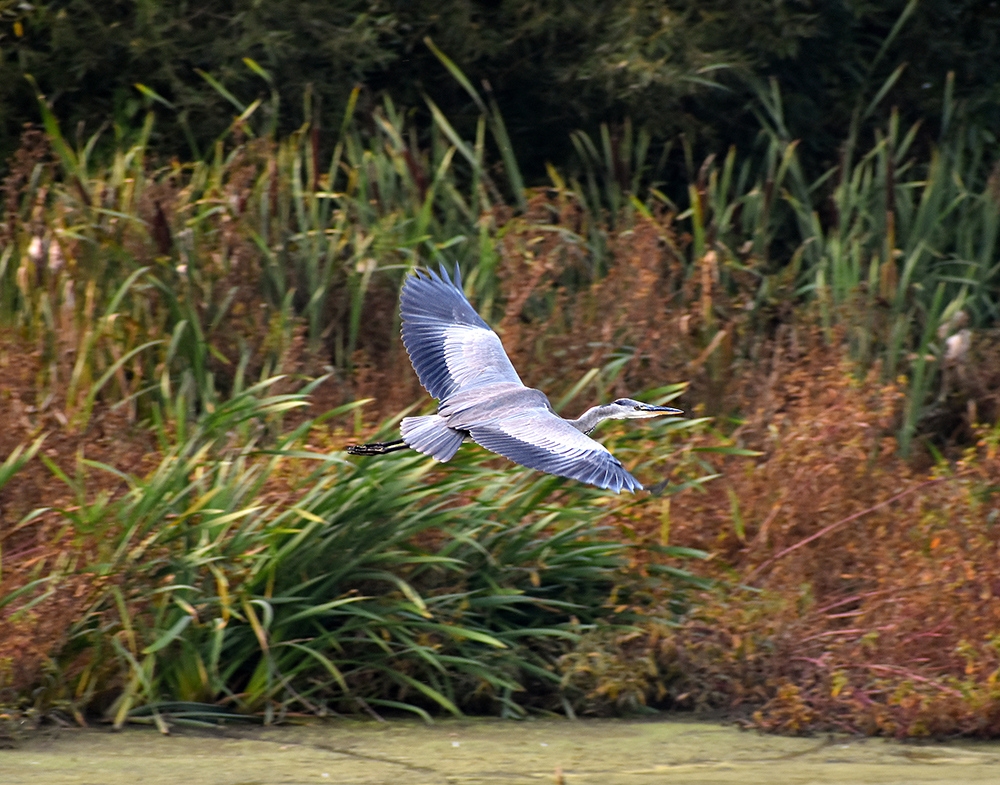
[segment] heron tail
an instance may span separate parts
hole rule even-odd
[[[466,437],[466,433],[448,427],[444,418],[437,414],[403,418],[399,429],[404,441],[412,448],[441,462],[448,461],[456,452]]]

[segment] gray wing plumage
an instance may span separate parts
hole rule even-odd
[[[537,409],[509,416],[494,423],[471,427],[468,432],[476,443],[515,462],[527,467],[587,483],[616,492],[642,490],[642,486],[607,449],[551,412]]]
[[[442,268],[440,274],[430,271],[424,275],[417,273],[407,278],[401,294],[402,338],[412,364],[422,384],[433,397],[443,402],[460,390],[501,382],[522,384],[497,335],[470,305],[462,290],[459,272],[456,266],[454,282]]]
[[[452,428],[467,432],[472,440],[489,450],[530,468],[588,483],[617,492],[642,490],[642,486],[603,445],[592,439],[555,413],[544,394],[536,390],[509,383],[495,385],[487,389],[471,389],[457,394],[441,406],[440,413]]]

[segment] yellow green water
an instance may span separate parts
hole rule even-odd
[[[0,785],[47,783],[54,785],[273,785],[289,783],[345,783],[397,785],[499,783],[558,783],[587,785],[776,783],[783,785],[846,783],[1000,783],[1000,743],[900,743],[883,740],[828,737],[790,738],[761,735],[715,724],[670,720],[648,721],[621,720],[504,722],[476,720],[439,722],[431,726],[405,722],[374,723],[346,721],[317,722],[304,726],[224,728],[217,731],[179,730],[169,737],[141,728],[115,734],[106,730],[64,730],[26,735],[13,749],[0,750]]]

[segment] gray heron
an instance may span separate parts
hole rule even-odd
[[[543,392],[524,386],[496,334],[471,306],[463,291],[457,264],[453,280],[442,266],[440,273],[414,271],[403,284],[400,304],[403,343],[422,386],[440,403],[436,414],[403,418],[400,425],[401,439],[347,447],[349,454],[371,456],[411,448],[442,462],[450,460],[466,439],[524,466],[587,483],[616,492],[643,490],[642,486],[605,447],[588,436],[598,424],[607,419],[639,419],[683,413],[677,408],[653,405],[622,397],[608,404],[592,407],[577,419],[567,420],[558,415]]]

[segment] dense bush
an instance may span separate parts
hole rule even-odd
[[[216,86],[221,86],[243,106],[260,97],[269,103],[253,121],[288,131],[309,119],[334,130],[354,84],[363,84],[362,113],[378,105],[383,92],[403,106],[420,107],[425,92],[460,126],[463,115],[473,124],[478,113],[424,42],[428,36],[478,85],[486,79],[511,130],[521,162],[535,178],[546,160],[565,161],[569,131],[631,118],[663,142],[682,130],[702,154],[747,142],[754,86],[775,77],[789,97],[786,120],[793,137],[802,138],[810,160],[831,162],[856,110],[863,107],[902,65],[882,106],[898,105],[909,123],[938,105],[947,72],[955,71],[957,98],[982,127],[996,126],[1000,17],[995,9],[972,0],[927,4],[744,0],[659,0],[652,2],[525,0],[494,2],[379,0],[207,1],[192,3],[50,0],[28,5],[6,0],[0,3],[0,153],[5,158],[14,148],[23,123],[37,120],[34,96],[23,75],[31,74],[70,128],[85,122],[87,134],[112,121],[123,131],[139,125],[142,108],[153,104],[161,114],[153,147],[186,156],[205,150],[240,112]],[[268,73],[267,79],[243,63],[249,57]]]

